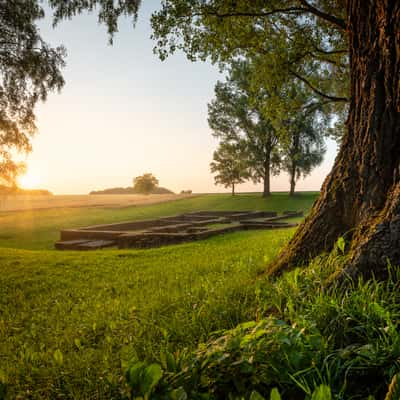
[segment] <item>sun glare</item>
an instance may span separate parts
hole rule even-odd
[[[41,184],[39,176],[33,172],[29,171],[27,173],[19,177],[18,180],[19,186],[26,189],[32,189],[39,188],[37,187]]]

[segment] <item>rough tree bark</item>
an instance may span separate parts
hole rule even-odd
[[[282,252],[279,260],[268,269],[274,274],[280,273],[289,267],[302,264],[323,251],[331,249],[339,236],[345,235],[349,242],[349,260],[347,272],[354,276],[361,274],[369,276],[372,272],[377,275],[385,273],[388,260],[393,264],[400,265],[400,0],[347,0],[347,26],[349,42],[351,83],[351,100],[346,132],[332,171],[325,180],[319,197],[305,221],[299,228],[292,240]]]

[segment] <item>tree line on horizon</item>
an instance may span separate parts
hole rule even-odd
[[[90,195],[109,194],[147,194],[145,195],[154,194],[174,194],[171,190],[159,186],[159,180],[151,173],[144,173],[144,174],[134,177],[132,181],[132,186],[128,187],[120,187],[110,188],[102,190],[92,191],[89,193]]]

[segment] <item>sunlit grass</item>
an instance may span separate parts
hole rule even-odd
[[[200,242],[149,250],[127,251],[65,252],[0,249],[0,339],[1,369],[6,376],[13,398],[18,393],[25,397],[30,390],[34,398],[55,398],[61,394],[70,398],[111,398],[114,385],[121,385],[123,374],[120,361],[127,361],[135,355],[148,359],[156,358],[161,347],[167,347],[172,351],[186,347],[193,348],[215,330],[231,328],[240,322],[254,318],[258,309],[254,284],[257,278],[264,270],[266,262],[274,256],[293,231],[252,231],[229,234]]]
[[[84,252],[62,252],[51,250],[61,228],[133,219],[142,219],[200,210],[307,210],[316,194],[302,194],[293,200],[282,194],[276,194],[266,200],[256,195],[241,195],[233,198],[225,195],[209,195],[162,204],[122,209],[94,209],[86,208],[45,210],[0,215],[1,236],[0,245],[20,249],[0,248],[0,381],[6,381],[10,398],[29,398],[36,399],[63,398],[84,399],[121,398],[121,390],[124,386],[123,365],[134,356],[146,359],[156,359],[161,348],[176,352],[185,348],[193,349],[213,331],[232,328],[241,322],[259,317],[262,309],[256,283],[267,263],[275,257],[280,247],[293,235],[294,229],[270,231],[251,231],[232,233],[197,242],[148,250],[115,250]]]

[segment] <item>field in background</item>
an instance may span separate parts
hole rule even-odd
[[[104,195],[99,195],[54,195],[50,196],[32,195],[4,195],[0,196],[0,212],[60,208],[83,207],[98,207],[117,208],[160,203],[189,197],[192,195],[168,194],[146,195],[127,194],[119,195],[108,194]]]
[[[70,228],[124,221],[157,218],[163,216],[168,216],[188,212],[202,210],[271,210],[281,212],[287,210],[302,210],[306,213],[317,196],[317,192],[303,192],[291,199],[286,193],[275,193],[265,200],[258,194],[242,194],[235,196],[223,194],[202,195],[156,204],[120,208],[98,207],[70,207],[40,210],[29,210],[17,212],[0,212],[0,247],[5,247],[31,249],[52,249],[55,241],[59,239],[59,230],[65,228]]]
[[[6,382],[10,399],[19,398],[43,399],[56,398],[91,399],[119,398],[124,385],[124,369],[128,361],[136,356],[150,360],[157,358],[161,349],[176,353],[184,348],[193,349],[214,331],[233,327],[241,322],[262,317],[266,306],[260,297],[257,281],[268,262],[274,258],[281,247],[293,235],[294,229],[267,231],[250,231],[227,234],[202,241],[147,250],[115,250],[84,252],[45,250],[51,248],[60,228],[133,219],[142,219],[200,210],[308,210],[316,197],[316,193],[302,193],[291,199],[287,194],[277,193],[264,200],[258,195],[207,195],[153,205],[117,209],[101,208],[67,208],[48,210],[38,210],[0,214],[0,381]]]

